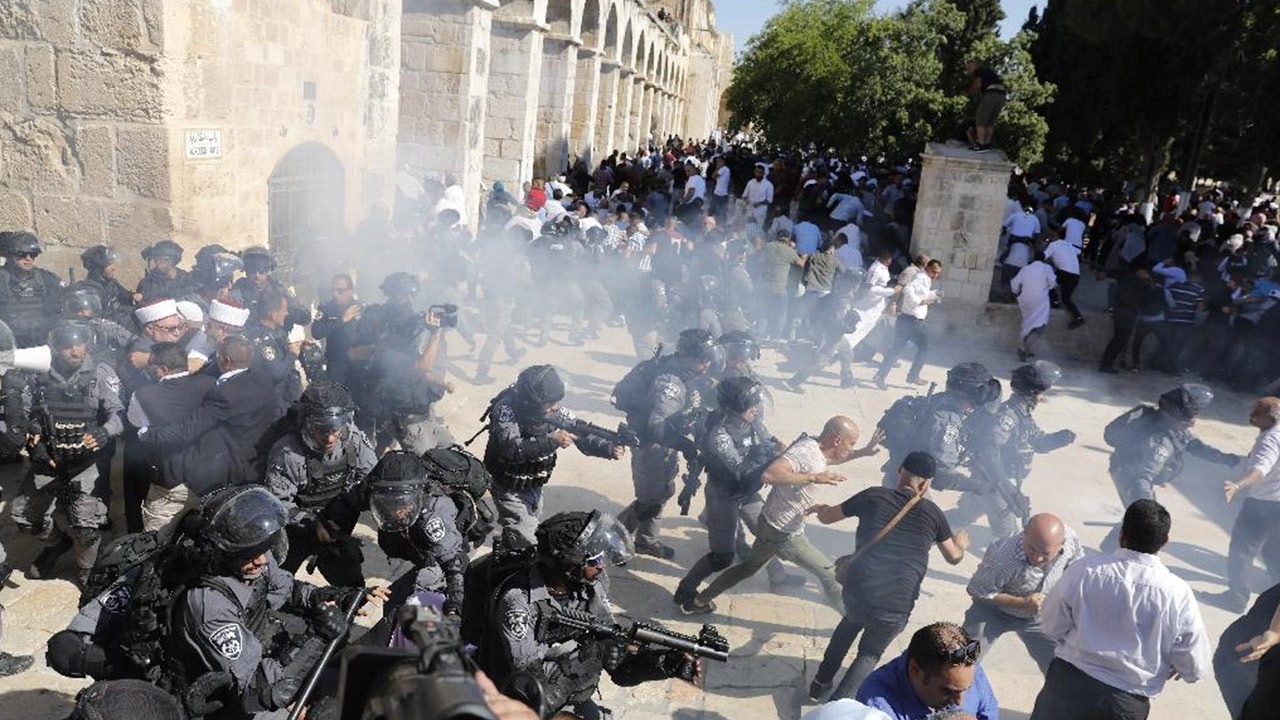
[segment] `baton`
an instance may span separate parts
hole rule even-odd
[[[330,641],[315,667],[311,672],[289,715],[287,720],[297,720],[305,711],[307,701],[316,688],[322,672],[336,651],[339,644],[345,639],[345,635],[340,635]],[[366,589],[362,589],[360,593],[352,598],[351,604],[344,613],[344,621],[348,627],[353,623],[356,615],[370,592]]]

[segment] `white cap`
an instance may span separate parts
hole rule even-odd
[[[242,306],[230,304],[215,298],[211,304],[209,315],[209,320],[235,327],[244,327],[250,315],[249,309]]]
[[[179,311],[176,302],[171,299],[164,299],[154,301],[135,310],[135,316],[140,324],[145,325],[169,317],[179,315]]]
[[[177,301],[176,306],[179,314],[189,322],[203,322],[204,318],[204,312],[197,303],[190,301]]]

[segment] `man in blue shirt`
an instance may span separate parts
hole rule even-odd
[[[955,708],[968,712],[979,720],[998,720],[1000,710],[992,688],[978,661],[981,644],[973,640],[964,629],[952,623],[940,622],[922,628],[913,634],[906,652],[873,672],[863,683],[856,699],[867,706],[884,712],[895,720],[922,720],[939,711]]]

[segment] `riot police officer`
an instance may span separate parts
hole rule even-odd
[[[319,572],[333,585],[357,587],[365,585],[361,565],[363,558],[358,541],[350,536],[358,517],[336,511],[339,504],[359,503],[348,496],[361,492],[361,484],[378,461],[372,443],[354,424],[355,405],[345,387],[321,381],[306,388],[296,409],[297,429],[277,441],[268,454],[265,485],[287,508],[290,517],[286,530],[290,550],[279,566],[293,574],[309,558],[314,556]]]
[[[15,463],[21,461],[21,452],[27,439],[27,425],[23,394],[27,384],[20,371],[10,370],[0,376],[0,406],[3,410],[3,421],[0,425],[0,463]],[[0,650],[0,678],[26,671],[32,664],[34,659],[30,656],[16,656]],[[4,547],[0,543],[0,587],[5,584],[13,569]],[[12,336],[0,339],[4,346],[12,346]],[[7,330],[0,330],[6,336],[10,335]],[[3,613],[3,606],[0,606],[0,619]],[[3,630],[3,624],[0,620],[0,634]]]
[[[122,325],[127,325],[133,309],[134,299],[133,294],[119,282],[116,276],[117,271],[118,255],[114,249],[104,245],[98,245],[87,249],[81,253],[81,262],[87,276],[73,287],[82,287],[90,289],[98,295],[102,309],[99,313],[105,318]]]
[[[23,232],[10,232],[0,239],[0,252],[5,256],[5,264],[0,270],[0,319],[11,328],[18,348],[34,347],[44,344],[50,327],[60,314],[63,285],[56,275],[42,268],[35,267],[35,263],[43,249],[35,235]]]
[[[71,287],[65,292],[62,309],[61,318],[87,324],[94,333],[88,353],[93,357],[108,361],[116,359],[124,348],[134,342],[136,335],[112,319],[103,317],[104,310],[99,292],[88,286],[78,284]],[[132,309],[127,311],[132,316]]]
[[[706,375],[722,354],[709,332],[699,329],[688,329],[680,333],[676,351],[673,355],[641,363],[628,377],[638,374],[644,368],[652,368],[640,376],[635,390],[627,389],[627,377],[615,390],[615,405],[626,413],[628,424],[639,434],[643,444],[632,453],[631,462],[635,499],[618,517],[634,534],[637,552],[665,559],[674,558],[674,550],[659,541],[657,521],[666,502],[674,496],[679,453],[687,459],[697,457],[698,440],[703,430],[711,384]]]
[[[93,494],[98,474],[96,462],[111,440],[122,433],[124,410],[120,394],[120,382],[110,366],[87,355],[92,331],[82,324],[62,323],[49,332],[48,342],[54,354],[49,371],[30,380],[32,435],[36,440],[29,449],[31,463],[10,511],[17,525],[47,543],[26,574],[29,579],[51,578],[57,559],[73,545],[82,583],[94,563],[107,509],[103,501]]]
[[[434,314],[417,312],[407,305],[386,307],[380,314],[386,321],[386,329],[375,346],[372,371],[374,385],[372,404],[360,406],[371,411],[377,419],[377,448],[382,449],[395,442],[403,448],[419,454],[435,448],[446,447],[455,443],[452,433],[434,408],[434,404],[454,389],[453,384],[438,377],[435,367],[442,336],[441,318]]]
[[[181,293],[187,282],[187,272],[178,268],[184,253],[183,248],[172,240],[163,240],[143,250],[141,254],[147,265],[147,272],[139,283],[136,293],[141,296],[136,304],[141,305],[163,298],[176,299]]]
[[[936,459],[936,468],[932,486],[937,489],[966,490],[975,487],[962,465],[962,424],[971,411],[996,399],[1001,391],[1000,383],[982,363],[964,362],[948,370],[945,391],[923,398],[920,410],[912,416],[898,418],[898,422],[889,422],[898,404],[892,407],[880,424],[886,435],[886,446],[891,454],[883,469],[885,487],[896,486],[898,469],[907,455],[914,451],[926,451]]]
[[[297,362],[298,348],[290,339],[287,327],[289,313],[288,298],[278,287],[266,287],[257,298],[256,308],[245,328],[245,335],[255,347],[254,367],[269,376],[278,392],[281,415],[300,397],[302,390],[302,381]]]
[[[1030,514],[1030,504],[1022,490],[1023,483],[1029,475],[1034,454],[1051,452],[1073,443],[1076,434],[1068,428],[1047,434],[1037,424],[1032,414],[1044,396],[1061,377],[1061,369],[1051,362],[1038,361],[1014,368],[1011,378],[1012,395],[991,413],[975,412],[966,419],[965,447],[972,478],[979,489],[963,493],[956,510],[948,519],[954,528],[964,528],[979,514],[985,512],[993,537],[1003,537],[1019,530]]]
[[[557,371],[551,365],[534,365],[521,371],[515,384],[495,397],[486,415],[490,422],[484,462],[492,477],[492,495],[496,503],[501,526],[518,533],[532,543],[542,509],[542,491],[555,468],[558,450],[574,444],[585,455],[618,459],[626,449],[594,436],[576,436],[549,423],[548,416],[563,412],[559,405],[565,394],[565,386]]]
[[[218,700],[224,705],[212,718],[244,718],[287,708],[323,654],[328,641],[347,635],[350,626],[342,620],[342,609],[353,590],[338,588],[319,588],[297,580],[279,567],[275,558],[285,540],[286,512],[282,504],[262,487],[225,489],[205,499],[210,517],[204,535],[209,546],[208,559],[197,580],[175,599],[172,610],[172,627],[164,649],[171,688],[182,695],[207,673],[229,673],[231,687]],[[305,624],[282,613],[285,607],[308,620]],[[375,593],[376,597],[385,597],[385,589]]]
[[[429,475],[425,462],[416,454],[395,450],[383,456],[368,477],[367,487],[368,505],[376,525],[379,546],[389,558],[409,561],[413,567],[390,585],[389,613],[417,592],[438,592],[445,596],[443,609],[446,614],[458,614],[462,611],[463,577],[468,562],[467,545],[457,526],[457,508],[452,500]]]
[[[244,304],[256,313],[260,313],[257,304],[264,290],[272,288],[279,292],[287,301],[288,306],[284,326],[286,333],[296,325],[308,325],[311,321],[310,311],[298,301],[293,290],[282,283],[273,273],[276,268],[275,259],[267,248],[260,246],[254,246],[244,250],[240,255],[245,275],[234,283],[233,288],[243,300]]]
[[[232,288],[237,274],[245,268],[240,257],[227,251],[219,245],[212,245],[203,247],[196,255],[196,261],[187,278],[186,286],[178,299],[194,302],[208,315],[214,299],[233,300],[244,305],[244,299]]]
[[[723,349],[723,365],[716,374],[719,381],[734,377],[748,377],[760,383],[762,396],[760,407],[761,419],[767,418],[774,404],[772,395],[754,368],[754,363],[759,361],[761,355],[759,344],[751,333],[745,330],[732,330],[718,337],[716,343]]]
[[[607,671],[614,683],[623,687],[676,676],[689,657],[679,651],[647,646],[634,649],[586,633],[561,631],[554,621],[557,612],[568,610],[586,613],[604,622],[614,622],[604,584],[606,565],[623,565],[633,555],[627,535],[616,519],[599,511],[559,513],[542,522],[537,529],[537,560],[531,567],[506,580],[498,590],[497,598],[487,615],[487,627],[480,651],[480,665],[500,688],[516,672],[528,673],[542,682],[542,703],[554,715],[559,712],[588,720],[598,720],[611,716],[594,702],[601,671]]]
[[[1212,403],[1213,393],[1208,387],[1198,384],[1183,384],[1161,395],[1157,407],[1141,404],[1110,422],[1104,430],[1104,440],[1114,448],[1109,460],[1109,473],[1124,508],[1140,499],[1155,499],[1155,487],[1170,483],[1182,472],[1184,452],[1219,465],[1235,465],[1241,461],[1241,456],[1221,451],[1208,445],[1190,433],[1198,415]],[[1103,541],[1103,549],[1113,547],[1119,531],[1118,525]]]
[[[531,280],[529,261],[525,253],[526,243],[516,238],[514,233],[509,231],[502,234],[478,256],[479,274],[484,290],[481,307],[484,318],[485,340],[479,352],[475,382],[485,385],[494,381],[490,371],[497,348],[501,344],[512,364],[518,363],[526,351],[518,346],[511,328],[517,297],[522,297]]]
[[[713,573],[721,571],[733,564],[739,537],[739,516],[744,506],[755,506],[748,516],[758,517],[763,501],[759,494],[761,472],[781,451],[781,445],[764,425],[760,413],[763,397],[761,383],[749,377],[737,376],[722,381],[717,387],[717,409],[710,415],[700,449],[707,470],[706,521],[710,550],[692,567],[679,584],[673,599],[686,612],[712,612],[714,605],[694,606],[693,600],[702,582]]]

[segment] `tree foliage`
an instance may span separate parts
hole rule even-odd
[[[888,15],[875,15],[872,0],[790,0],[747,45],[728,92],[728,105],[737,125],[753,124],[775,143],[786,145],[813,143],[846,151],[899,155],[919,153],[926,141],[946,139],[967,114],[969,102],[960,92],[967,80],[962,66],[969,57],[982,57],[1006,77],[1012,91],[998,130],[999,144],[1024,167],[1038,161],[1048,129],[1038,110],[1053,97],[1053,88],[1038,79],[1029,52],[1032,35],[1022,34],[1005,44],[996,39],[996,25],[1002,17],[997,0],[915,0],[901,11]]]

